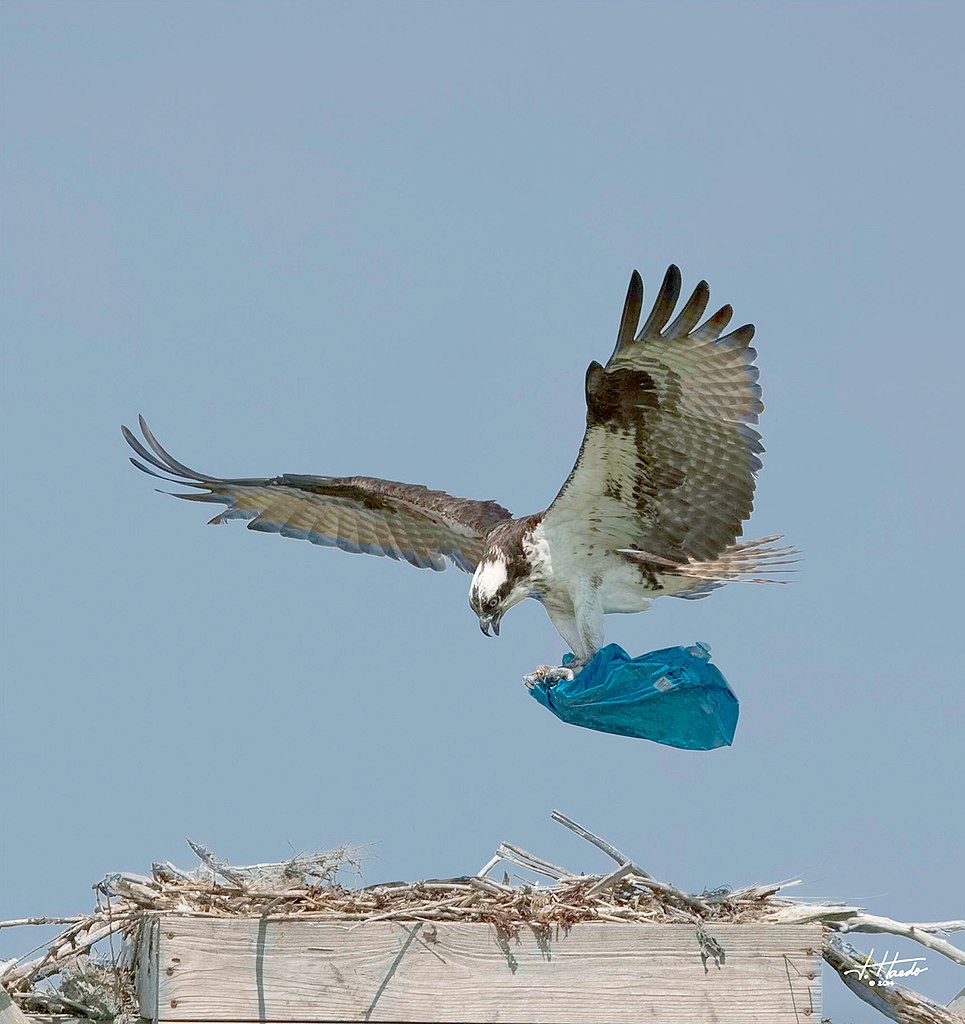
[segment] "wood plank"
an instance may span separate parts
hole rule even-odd
[[[455,923],[371,922],[358,926],[347,922],[167,917],[158,920],[156,984],[142,987],[148,1002],[140,1011],[149,1019],[166,1022],[268,1021],[283,1024],[356,1021],[435,1022],[593,1022],[601,1024],[647,1021],[730,1024],[797,1024],[821,1018],[821,925],[708,925],[707,932],[725,949],[725,965],[703,967],[694,926],[584,923],[544,941],[525,928],[518,941],[500,936],[492,925]]]
[[[20,1010],[18,1006],[14,1003],[4,987],[0,984],[0,1024],[27,1024],[26,1018]]]
[[[156,1020],[158,1015],[158,986],[159,952],[158,946],[160,922],[157,918],[150,918],[141,925],[136,938],[135,961],[135,990],[140,1014],[145,1018]]]

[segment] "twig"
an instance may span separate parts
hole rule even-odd
[[[88,917],[79,915],[68,917],[38,917],[0,921],[0,929],[25,926],[40,926],[53,925],[76,924],[85,921]]]
[[[880,985],[870,986],[867,977],[867,957],[849,944],[840,940],[834,940],[824,945],[823,954],[824,960],[837,972],[846,986],[860,998],[874,1007],[887,1017],[902,1024],[962,1024],[963,1017],[915,992],[897,984],[887,987]]]
[[[206,847],[187,838],[187,843],[203,863],[215,874],[224,878],[243,891],[247,891],[250,885],[249,880],[237,871],[219,861]]]
[[[558,810],[553,810],[550,816],[553,820],[563,825],[608,855],[619,864],[624,865],[630,863],[630,859],[620,851],[605,840],[591,832]],[[635,865],[635,873],[645,878],[650,877],[649,873]]]
[[[775,908],[774,919],[779,922],[801,924],[811,922],[820,922],[840,933],[854,932],[891,934],[914,941],[925,947],[946,957],[959,965],[965,966],[965,951],[945,939],[937,937],[936,933],[945,934],[965,930],[965,922],[959,921],[916,923],[903,923],[884,917],[867,914],[858,908],[845,905],[796,904]]]
[[[959,965],[965,966],[965,952],[946,940],[934,937],[933,932],[940,931],[945,933],[965,930],[965,922],[955,921],[932,923],[926,925],[906,924],[882,917],[859,912],[836,927],[842,932],[886,933],[910,939],[931,950],[940,953]]]
[[[604,876],[594,883],[590,888],[586,890],[585,896],[592,897],[609,888],[630,874],[636,874],[633,864],[623,864],[609,874]]]
[[[98,1019],[94,1010],[84,1004],[53,991],[48,992],[31,992],[27,993],[17,992],[13,993],[13,997],[21,1004],[40,1004],[42,1008],[52,1013],[56,1013],[65,1009],[74,1010],[84,1014],[87,1018],[94,1020]],[[36,1005],[31,1005],[27,1008],[32,1011],[38,1009]]]
[[[82,937],[76,929],[65,932],[52,944],[45,955],[23,964],[18,962],[7,967],[0,975],[0,981],[10,990],[21,987],[25,983],[32,985],[39,981],[60,973],[66,961],[71,961],[90,950],[95,944],[126,925],[130,918],[129,913],[122,916],[115,916],[110,923],[104,924],[102,918],[91,918],[92,924],[100,922],[100,927],[90,929]]]
[[[516,891],[514,887],[497,883],[490,878],[472,877],[469,884],[474,888],[498,895],[504,893],[511,893]]]
[[[488,874],[500,861],[502,859],[497,852],[477,873],[477,877],[486,877]]]
[[[552,878],[557,879],[572,875],[569,871],[535,856],[522,848],[503,841],[497,851],[504,859],[508,859],[522,867],[526,867]],[[507,858],[505,855],[506,850],[513,856]],[[517,861],[512,858],[519,858]]]
[[[790,879],[778,883],[762,884],[758,883],[732,890],[722,892],[719,897],[715,896],[709,902],[724,901],[738,899],[766,899],[785,889],[802,885],[802,879]]]
[[[965,931],[965,920],[953,920],[941,922],[931,922],[915,923],[909,926],[916,930],[931,933],[950,934],[958,932]]]
[[[668,883],[661,882],[655,879],[647,872],[620,851],[604,840],[555,809],[551,814],[552,819],[563,825],[603,851],[623,866],[629,867],[633,874],[641,878],[644,885],[678,900],[694,910],[706,916],[713,916],[712,908],[705,902],[697,897],[687,894]]]

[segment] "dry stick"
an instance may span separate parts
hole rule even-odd
[[[762,899],[775,894],[784,889],[793,887],[803,884],[802,879],[789,879],[779,883],[763,884],[759,883],[742,887],[722,893],[719,899],[725,901],[739,899]]]
[[[87,920],[87,916],[78,915],[69,917],[38,917],[0,921],[0,929],[13,927],[76,924]]]
[[[413,917],[417,916],[432,909],[432,904],[423,904],[409,908],[399,909],[399,908],[376,915],[368,916],[363,920],[352,926],[351,931],[362,925],[377,921],[387,920],[397,916],[403,913]]]
[[[713,916],[713,910],[707,903],[684,892],[671,884],[661,882],[651,877],[651,875],[641,879],[641,884],[665,895],[676,899],[700,914],[706,916]],[[638,873],[634,870],[634,874]]]
[[[965,931],[965,920],[952,920],[954,921],[914,923],[908,926],[918,931],[922,931],[930,933],[943,933],[948,934],[956,932]]]
[[[857,907],[799,904],[777,911],[776,919],[782,923],[803,923],[818,921],[841,933],[854,932],[891,934],[915,941],[924,947],[941,954],[960,965],[965,966],[965,951],[944,939],[936,937],[934,933],[950,933],[965,930],[965,921],[930,922],[919,924],[898,922],[889,918],[866,914]]]
[[[886,933],[908,938],[933,951],[940,953],[960,965],[965,966],[965,952],[946,940],[935,937],[921,925],[901,923],[887,918],[859,912],[837,926],[839,931],[844,932]],[[930,923],[927,927],[936,931],[948,932],[965,930],[965,922],[959,921]]]
[[[576,885],[585,885],[588,883],[594,883],[607,875],[603,872],[595,872],[593,873],[585,873],[578,875],[567,875],[560,878],[555,888],[569,888]]]
[[[265,906],[259,910],[260,917],[266,917],[270,915],[275,908],[285,902],[286,897],[279,896],[271,901]]]
[[[212,852],[202,845],[194,842],[190,838],[186,838],[187,843],[203,863],[215,874],[224,878],[244,892],[249,888],[249,881],[230,867],[219,862]]]
[[[398,916],[413,917],[429,915],[434,916],[443,911],[448,911],[464,898],[460,893],[458,897],[433,903],[425,903],[412,907],[405,906],[369,917],[367,921],[387,920]]]
[[[114,932],[120,930],[128,921],[130,914],[123,917],[115,917],[111,923],[89,931],[82,939],[77,935],[64,934],[63,941],[55,942],[44,956],[36,959],[4,973],[1,980],[8,989],[19,986],[25,982],[34,983],[61,972],[64,960],[71,959],[87,951],[94,945]]]
[[[625,923],[625,918],[602,912],[598,912],[596,916],[601,920],[621,924]]]
[[[549,877],[559,878],[572,875],[567,869],[558,866],[544,860],[515,845],[504,841],[500,845],[500,851],[505,850],[529,862],[538,870],[542,868],[541,872]]]
[[[6,962],[5,966],[0,966],[0,982],[4,982],[7,978],[11,977],[14,970],[26,961],[31,956],[41,950],[47,950],[45,956],[33,962],[38,963],[42,962],[56,950],[69,941],[73,945],[76,937],[102,919],[102,914],[98,912],[81,918],[73,927],[69,928],[55,936],[52,942],[45,941],[32,948],[15,960]]]
[[[679,900],[692,909],[706,916],[711,916],[713,912],[711,907],[703,901],[682,891],[667,883],[660,882],[610,844],[557,810],[553,810],[551,818],[563,825],[603,851],[623,866],[629,867],[633,875],[640,876],[643,885]]]
[[[498,864],[501,859],[502,859],[497,852],[477,873],[477,877],[486,877],[491,870]]]
[[[771,923],[790,924],[803,924],[819,922],[831,927],[846,920],[859,912],[859,908],[845,904],[812,904],[800,902],[777,903],[769,908],[769,919]]]
[[[95,1020],[95,1011],[81,1003],[51,991],[45,992],[13,993],[20,1004],[35,1002],[42,1003],[47,1012],[58,1013],[66,1009],[75,1010],[84,1014],[86,1019]],[[31,1006],[30,1008],[32,1012],[36,1007]]]
[[[873,989],[861,975],[867,975],[866,959],[862,953],[848,943],[825,943],[823,950],[824,960],[837,972],[846,986],[860,998],[874,1007],[887,1017],[902,1024],[962,1024],[964,1017],[902,986],[885,987],[877,984]]]
[[[557,882],[560,876],[550,873],[517,856],[507,849],[501,849],[501,859],[509,863],[529,871],[543,875]],[[532,884],[527,882],[517,875],[524,884]]]
[[[592,897],[609,888],[630,874],[636,874],[635,867],[631,864],[623,864],[609,874],[601,878],[590,887],[584,894],[587,897]]]
[[[629,858],[605,840],[586,829],[558,810],[553,810],[550,816],[553,820],[563,825],[605,853],[622,866],[631,862]],[[650,878],[649,874],[637,865],[635,873],[645,878]]]
[[[161,876],[166,874],[171,876],[176,879],[188,881],[192,880],[192,876],[169,861],[152,863],[152,876],[155,881],[162,881]]]
[[[480,876],[470,876],[470,881],[465,882],[457,881],[428,881],[387,885],[374,885],[358,892],[377,893],[393,897],[413,892],[434,891],[450,891],[454,889],[469,892],[472,888],[472,879]]]
[[[516,891],[513,887],[501,885],[488,878],[474,877],[470,879],[470,884],[475,888],[497,895]]]

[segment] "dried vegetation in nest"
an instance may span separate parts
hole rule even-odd
[[[656,878],[621,851],[561,813],[555,811],[552,818],[608,855],[617,865],[610,873],[579,874],[505,842],[476,874],[444,879],[347,887],[337,879],[347,871],[361,875],[360,850],[346,847],[276,863],[234,866],[220,860],[206,847],[188,840],[201,865],[185,871],[167,862],[153,864],[150,876],[114,872],[96,884],[96,911],[72,918],[37,918],[0,923],[0,927],[61,924],[67,927],[52,941],[0,966],[0,983],[24,1009],[71,1014],[76,1018],[119,1023],[136,1020],[131,967],[133,941],[143,920],[152,915],[249,916],[291,919],[308,918],[362,923],[385,920],[482,922],[493,925],[504,942],[516,936],[524,926],[549,937],[585,922],[693,924],[702,959],[721,965],[724,953],[713,937],[713,923],[824,923],[828,937],[823,956],[857,994],[897,1020],[962,1021],[958,1016],[903,988],[884,1006],[874,989],[857,983],[844,972],[861,966],[860,953],[834,937],[835,933],[853,931],[885,932],[909,938],[965,966],[965,953],[941,936],[965,928],[963,921],[907,925],[871,915],[847,904],[805,903],[780,894],[799,880],[690,894]],[[904,1016],[922,1007],[933,1017]],[[502,865],[502,880],[492,877]]]

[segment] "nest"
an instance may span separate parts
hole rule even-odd
[[[155,915],[370,921],[473,922],[490,924],[506,944],[526,927],[544,939],[585,922],[692,924],[704,963],[722,964],[724,952],[712,937],[713,923],[802,923],[821,920],[829,930],[889,931],[910,936],[964,964],[965,954],[937,935],[964,925],[962,921],[909,926],[870,916],[847,904],[806,904],[778,894],[799,880],[690,894],[656,878],[621,851],[557,811],[552,817],[611,857],[618,866],[610,873],[575,873],[505,841],[478,873],[454,878],[348,886],[338,880],[347,873],[361,874],[360,850],[350,847],[296,857],[277,863],[233,866],[217,858],[206,846],[187,840],[200,863],[188,871],[167,862],[153,864],[150,876],[113,872],[94,886],[98,901],[94,912],[74,918],[40,918],[0,923],[4,926],[34,924],[67,925],[54,941],[0,966],[0,983],[24,1009],[71,1013],[76,1018],[121,1023],[136,1020],[132,964],[141,923]],[[842,946],[826,947],[825,959],[842,972]],[[501,881],[492,877],[502,865]]]

